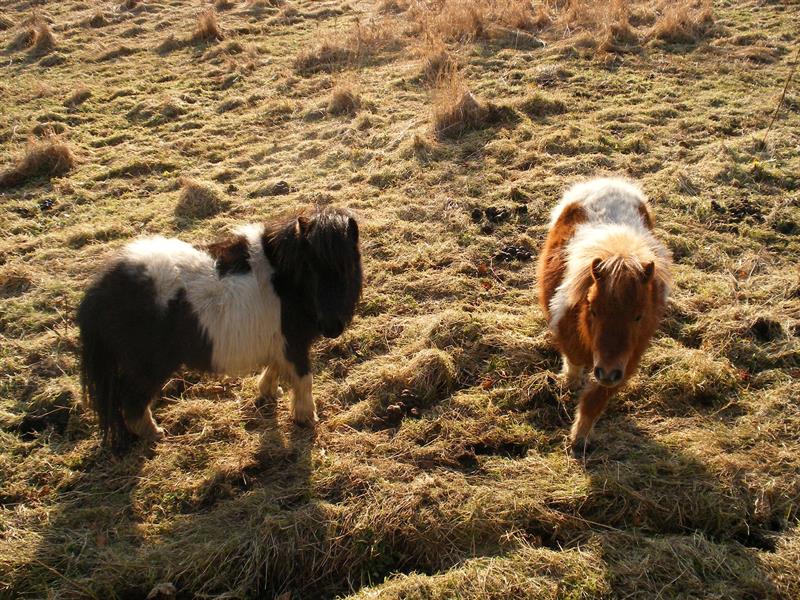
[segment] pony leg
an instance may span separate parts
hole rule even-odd
[[[146,441],[157,441],[163,439],[165,434],[163,428],[158,426],[153,418],[149,402],[144,408],[140,416],[131,415],[129,410],[124,410],[126,426],[130,431]]]
[[[312,394],[312,375],[309,373],[301,377],[295,377],[293,384],[293,395],[291,403],[291,414],[293,419],[297,424],[309,426],[313,426],[318,421],[315,407],[315,403]]]
[[[275,368],[268,366],[264,368],[259,379],[258,386],[259,392],[263,398],[276,398],[282,395],[283,391],[280,386],[278,386],[277,374]]]
[[[570,440],[574,451],[584,445],[596,421],[604,411],[610,398],[615,392],[617,388],[609,388],[595,384],[591,384],[581,396],[573,425],[571,431]]]
[[[582,387],[584,374],[584,369],[579,365],[572,363],[565,354],[562,354],[562,359],[563,363],[562,374],[565,378],[567,385],[570,390],[577,390]]]

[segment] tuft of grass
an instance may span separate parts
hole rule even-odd
[[[174,212],[177,217],[185,219],[204,219],[218,214],[226,209],[230,204],[216,185],[188,177],[183,177],[178,181],[182,188]]]
[[[4,31],[12,28],[15,24],[13,20],[4,13],[0,13],[0,31]]]
[[[454,72],[440,81],[434,93],[432,112],[432,118],[434,133],[440,138],[457,138],[467,131],[484,128],[496,124],[507,110],[490,102],[482,102],[470,91],[460,73]]]
[[[334,115],[341,115],[345,114],[352,115],[356,113],[361,106],[361,98],[357,91],[351,83],[346,81],[339,81],[333,88],[330,95],[327,106],[327,113]]]
[[[197,18],[197,22],[190,39],[194,42],[198,42],[219,41],[225,39],[219,23],[216,11],[213,7],[209,6],[200,12]]]
[[[697,42],[709,32],[714,23],[712,6],[710,0],[703,0],[699,6],[692,0],[681,0],[668,4],[651,29],[648,35],[652,39],[658,39],[666,42],[680,44],[689,44]]]
[[[56,46],[56,39],[47,21],[39,15],[34,15],[21,22],[21,29],[8,45],[7,48],[10,51],[17,51],[27,49],[32,56],[37,56],[46,54],[52,51]]]
[[[303,50],[297,54],[293,63],[295,70],[303,74],[311,74],[319,72],[331,72],[349,66],[355,66],[382,51],[394,47],[397,42],[397,37],[390,23],[378,21],[364,25],[360,22],[356,22],[351,31],[346,34],[339,33],[325,38],[316,46]]]
[[[0,270],[0,297],[5,298],[21,295],[30,289],[33,284],[30,274],[24,269],[18,266],[9,266]]]
[[[420,77],[429,84],[433,85],[445,79],[449,74],[457,69],[457,65],[446,45],[439,39],[432,38],[428,37],[423,44],[416,49],[421,62]]]
[[[85,86],[79,86],[70,96],[66,101],[65,99],[64,105],[69,108],[74,108],[82,104],[91,97],[92,93],[90,89]]]
[[[37,177],[53,177],[63,175],[70,171],[75,165],[75,158],[70,146],[54,135],[48,135],[41,139],[30,139],[25,149],[14,165],[10,167],[0,174],[0,188],[10,188],[18,186]]]

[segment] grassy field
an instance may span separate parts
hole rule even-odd
[[[798,4],[792,0],[723,0],[712,3],[616,0],[602,10],[579,0],[292,1],[65,1],[4,0],[0,10],[0,598],[143,598],[160,583],[160,598],[476,598],[800,598],[800,77],[795,77],[768,132],[798,48]],[[287,402],[259,405],[255,375],[240,380],[182,372],[166,386],[156,417],[169,434],[156,448],[114,457],[100,447],[96,421],[80,404],[74,314],[83,289],[115,249],[140,234],[166,234],[203,244],[238,224],[328,203],[351,208],[360,216],[366,289],[353,326],[340,338],[314,347],[315,392],[321,420],[316,433],[290,425]],[[666,319],[637,376],[597,424],[594,451],[574,460],[565,444],[575,404],[558,377],[560,365],[535,298],[534,264],[551,208],[567,185],[596,174],[621,174],[641,181],[655,208],[658,234],[673,252],[675,288]]]

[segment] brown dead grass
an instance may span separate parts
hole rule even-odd
[[[10,188],[18,186],[36,177],[45,176],[50,177],[62,175],[71,170],[75,164],[75,157],[69,145],[52,134],[42,139],[29,141],[24,151],[15,164],[0,175],[0,188]]]
[[[320,72],[331,72],[344,68],[362,65],[371,58],[384,51],[396,48],[398,43],[398,38],[391,24],[387,21],[376,21],[366,24],[357,21],[348,33],[336,33],[328,36],[315,46],[301,51],[295,58],[293,64],[296,71],[305,74],[310,74]]]
[[[692,0],[681,0],[677,2],[668,4],[647,35],[652,39],[658,39],[666,42],[688,44],[696,42],[709,33],[714,22],[712,7],[710,0],[703,0],[699,4]]]
[[[34,15],[24,20],[21,24],[21,29],[8,45],[7,48],[10,51],[17,51],[27,49],[31,55],[36,56],[47,54],[56,47],[56,39],[47,21],[39,15]]]
[[[345,114],[352,115],[358,111],[362,104],[360,96],[352,82],[346,81],[339,81],[334,87],[331,92],[327,107],[327,113],[334,115],[341,115]]]
[[[178,202],[175,208],[175,215],[180,218],[189,219],[204,219],[220,213],[230,205],[216,185],[188,177],[182,177],[179,181],[181,189]]]
[[[213,7],[208,7],[199,13],[196,25],[190,39],[195,42],[219,41],[225,39],[219,23],[216,11]]]
[[[434,84],[446,78],[449,73],[457,69],[457,64],[447,46],[441,40],[428,37],[416,50],[421,62],[420,77],[429,84]]]
[[[74,91],[66,101],[65,99],[64,105],[69,108],[74,108],[82,104],[91,97],[92,93],[90,89],[85,86],[81,86]]]
[[[456,71],[451,71],[441,78],[433,94],[432,117],[434,134],[441,139],[452,139],[458,137],[467,131],[485,128],[501,121],[510,111],[507,107],[499,106],[489,102],[479,100],[469,89],[462,75]]]

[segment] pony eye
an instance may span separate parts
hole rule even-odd
[[[637,322],[641,321],[642,317],[642,315],[638,315],[635,319],[636,323]]]

